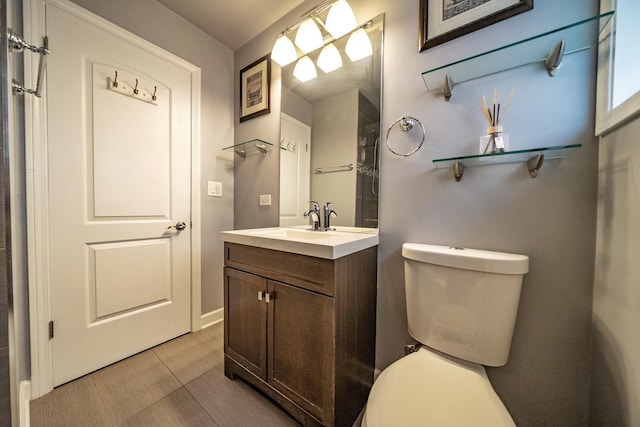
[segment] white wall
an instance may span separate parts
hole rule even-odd
[[[333,97],[317,103],[313,105],[313,114],[311,164],[311,171],[320,168],[327,169],[337,166],[357,163],[357,153],[359,93],[357,89]],[[332,207],[336,212],[337,216],[331,219],[331,225],[350,226],[355,226],[356,177],[357,169],[333,173],[311,174],[311,193],[317,202],[322,206],[327,202],[333,203]]]
[[[599,158],[597,241],[593,318],[593,359],[591,417],[591,426],[640,426],[640,341],[638,333],[640,322],[640,246],[640,119],[637,119],[601,139]]]
[[[536,0],[533,10],[418,54],[418,0],[349,0],[360,22],[385,12],[383,131],[400,116],[411,115],[422,121],[427,129],[426,144],[410,158],[400,158],[383,149],[381,164],[381,193],[376,366],[382,369],[401,356],[404,343],[408,343],[404,297],[403,261],[399,250],[405,241],[472,247],[526,254],[531,258],[531,269],[525,278],[510,359],[505,367],[488,369],[493,384],[519,426],[585,426],[588,418],[591,320],[596,222],[597,140],[593,137],[594,125],[595,50],[589,50],[567,57],[558,76],[550,79],[542,66],[533,65],[505,72],[457,86],[452,101],[446,104],[440,95],[426,92],[421,76],[424,70],[590,17],[598,13],[598,0]],[[511,149],[581,143],[583,147],[563,160],[546,161],[538,178],[532,180],[521,163],[467,169],[463,181],[456,183],[448,170],[434,170],[432,159],[474,153],[486,125],[475,104],[482,95],[490,95],[495,87],[507,94],[514,86],[517,90],[503,123],[510,134]],[[275,35],[317,2],[308,1],[235,53],[237,71],[271,50]],[[279,99],[269,118],[238,124],[236,136],[258,130],[264,135],[277,135]],[[278,225],[247,204],[241,211],[247,225]],[[236,174],[236,186],[255,187],[254,170]],[[271,179],[277,192],[277,164],[274,158],[272,171],[260,170],[261,185]],[[279,67],[275,66],[272,88],[279,91]]]
[[[202,314],[223,308],[222,264],[223,256],[220,231],[233,229],[233,165],[219,156],[222,148],[233,144],[233,104],[234,100],[233,81],[233,52],[227,47],[153,0],[109,0],[73,0],[79,5],[200,67],[202,91],[201,106],[201,215],[202,307]],[[207,181],[218,181],[223,183],[223,198],[207,197]]]

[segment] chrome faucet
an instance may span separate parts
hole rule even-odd
[[[326,202],[323,208],[324,225],[323,230],[328,231],[326,230],[331,230],[330,221],[331,215],[337,216],[336,212],[330,208],[331,202]]]
[[[310,201],[307,203],[311,204],[311,208],[305,211],[303,215],[306,218],[311,216],[312,226],[312,230],[320,230],[320,208],[318,203],[314,201]]]

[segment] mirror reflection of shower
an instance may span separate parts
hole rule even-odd
[[[371,116],[367,117],[361,109],[360,119],[364,122],[360,131],[357,164],[356,195],[356,226],[363,227],[378,227],[378,196],[380,146],[379,142],[380,134],[379,110],[370,110]]]
[[[378,129],[372,129],[369,134],[364,137],[360,138],[359,142],[360,152],[358,164],[359,171],[362,170],[361,173],[369,174],[373,177],[372,181],[371,192],[373,196],[377,196],[377,192],[376,183],[379,179],[378,166],[380,133]],[[370,149],[373,148],[373,159],[370,154],[367,156],[368,149]]]

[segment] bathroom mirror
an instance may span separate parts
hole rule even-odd
[[[356,61],[351,60],[345,51],[349,34],[333,42],[342,59],[343,66],[326,74],[317,64],[321,49],[307,55],[316,64],[317,78],[303,82],[294,76],[295,62],[282,68],[282,91],[280,157],[280,226],[291,226],[308,224],[309,220],[303,217],[303,213],[308,207],[308,200],[314,200],[321,204],[332,202],[332,208],[338,215],[330,221],[332,225],[374,228],[378,226],[378,217],[381,104],[383,33],[384,15],[379,15],[363,25],[372,47],[372,54]]]

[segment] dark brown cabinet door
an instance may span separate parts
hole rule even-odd
[[[268,305],[268,352],[269,362],[268,381],[272,386],[327,425],[333,425],[334,383],[335,379],[334,370],[335,357],[334,342],[334,298],[285,284],[269,280],[270,303]]]
[[[264,302],[262,296],[267,292],[267,282],[264,278],[229,268],[225,268],[224,296],[225,300],[225,353],[235,360],[257,376],[266,381],[267,377],[267,328],[267,306]]]

